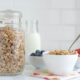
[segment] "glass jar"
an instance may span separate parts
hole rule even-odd
[[[24,35],[23,31],[21,27],[21,13],[17,11],[7,10],[5,11],[1,11],[0,14],[0,75],[15,75],[21,73],[23,70],[25,59],[25,52],[24,39]]]

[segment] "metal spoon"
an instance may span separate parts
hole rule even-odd
[[[72,47],[80,37],[80,34],[79,34],[74,41],[73,41],[68,50],[70,50]]]

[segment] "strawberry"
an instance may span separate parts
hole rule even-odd
[[[76,50],[80,56],[80,48],[76,49]]]

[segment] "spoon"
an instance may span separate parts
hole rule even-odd
[[[80,37],[80,34],[79,34],[74,41],[73,41],[68,50],[70,50],[72,47]]]

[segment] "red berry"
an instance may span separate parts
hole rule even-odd
[[[78,49],[76,49],[76,50],[80,56],[80,48]]]

